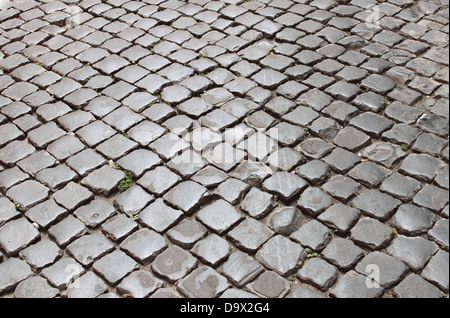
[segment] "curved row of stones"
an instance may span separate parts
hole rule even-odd
[[[59,0],[1,1],[0,27],[0,297],[448,297],[448,159],[448,33],[448,1],[372,0],[333,1],[329,0],[167,0]]]

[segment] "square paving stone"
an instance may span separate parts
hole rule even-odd
[[[53,198],[57,203],[61,205],[68,210],[72,210],[89,201],[94,197],[94,194],[84,187],[72,181],[62,189],[58,191],[53,194]]]
[[[225,201],[220,199],[213,203],[201,209],[198,213],[196,218],[206,226],[216,233],[221,234],[229,230],[233,226],[245,217],[235,209],[232,205]]]
[[[56,204],[52,198],[48,200],[43,202],[39,204],[28,210],[25,214],[29,219],[36,223],[40,228],[47,229],[51,225],[59,221],[67,215],[68,211]]]
[[[228,236],[236,245],[238,247],[244,251],[250,253],[256,252],[274,233],[273,231],[264,224],[250,217],[245,220],[238,225],[228,233]]]
[[[239,287],[242,287],[263,271],[263,266],[246,254],[238,251],[231,254],[228,259],[223,265],[223,274]]]
[[[393,223],[396,229],[399,233],[403,233],[414,236],[424,233],[428,230],[433,226],[433,220],[435,216],[433,213],[426,209],[417,206],[412,204],[405,204],[399,207],[397,211],[393,217]]]
[[[242,199],[245,193],[249,189],[249,185],[237,179],[233,178],[229,178],[220,184],[217,188],[215,192],[219,196],[230,203],[230,204],[235,205],[239,203]]]
[[[337,237],[332,240],[325,249],[321,253],[322,257],[331,263],[339,268],[340,270],[347,271],[353,267],[364,255],[363,250],[354,244],[351,240]]]
[[[51,266],[46,268],[42,270],[41,274],[54,286],[59,289],[64,289],[68,287],[72,280],[84,273],[83,267],[72,258],[66,257],[59,260]]]
[[[307,126],[313,121],[319,117],[319,114],[315,111],[308,107],[304,106],[297,106],[293,111],[289,112],[281,118],[292,124],[302,126]]]
[[[53,168],[49,168],[39,171],[35,176],[38,181],[42,182],[52,189],[53,191],[64,186],[69,182],[77,178],[77,174],[68,167],[64,165],[59,165]]]
[[[109,283],[114,285],[118,283],[122,278],[135,269],[138,265],[133,259],[126,255],[122,250],[116,250],[109,254],[108,254],[94,263],[92,267],[95,272],[102,277]]]
[[[19,283],[16,288],[14,292],[14,298],[54,298],[59,296],[59,290],[49,285],[47,280],[39,276],[33,276],[26,279]]]
[[[75,133],[91,147],[96,145],[105,140],[113,136],[115,132],[110,126],[106,124],[102,121],[95,121],[80,129]]]
[[[423,277],[432,283],[437,284],[440,288],[446,292],[448,292],[449,288],[448,270],[449,266],[449,256],[448,252],[443,251],[439,250],[432,258],[425,268],[422,272]]]
[[[160,198],[140,212],[139,217],[140,222],[145,225],[160,233],[171,227],[181,219],[183,215],[182,211],[173,209],[165,204],[163,200]]]
[[[187,214],[192,214],[193,210],[207,200],[209,196],[208,190],[204,187],[197,183],[192,181],[186,181],[179,184],[172,189],[163,196],[164,200],[175,207],[182,210]]]
[[[388,254],[405,263],[415,272],[420,271],[425,265],[429,260],[434,253],[438,250],[438,246],[434,243],[422,237],[408,237],[400,235],[394,241],[387,249]]]
[[[383,165],[387,168],[391,168],[395,163],[406,155],[401,146],[390,143],[384,142],[376,142],[371,145],[362,151],[362,155],[372,161],[379,163]]]
[[[380,296],[384,291],[383,287],[368,288],[367,283],[367,277],[356,272],[352,270],[340,278],[338,282],[331,291],[331,296],[338,298],[375,298]]]
[[[79,237],[85,234],[88,230],[86,226],[79,220],[71,215],[69,215],[61,221],[51,227],[48,231],[49,235],[53,238],[60,247],[64,247],[66,246]]]
[[[14,185],[18,184],[18,183],[26,180],[29,179],[29,176],[17,167],[12,168],[0,171],[0,188],[4,191],[5,191]]]
[[[126,238],[119,246],[132,257],[138,261],[143,264],[147,264],[154,260],[157,255],[167,247],[166,241],[164,237],[152,230],[144,228],[135,232]]]
[[[101,227],[102,231],[106,236],[115,241],[120,241],[134,231],[138,229],[138,224],[123,214],[118,214],[105,222]]]
[[[362,162],[356,166],[348,172],[348,176],[349,176],[367,187],[372,188],[376,187],[390,174],[389,170],[379,165],[372,162]]]
[[[329,288],[336,280],[338,275],[338,271],[336,267],[330,264],[324,260],[317,258],[313,258],[309,259],[298,272],[297,275],[299,279],[307,283],[309,283],[323,291]]]
[[[295,167],[304,162],[305,160],[304,156],[303,156],[291,148],[285,147],[276,151],[270,155],[267,159],[267,163],[271,166],[273,170],[278,170],[291,171]]]
[[[65,135],[65,132],[61,129],[53,122],[50,122],[37,128],[29,132],[27,136],[32,144],[39,148],[45,147],[50,143]]]
[[[0,293],[4,294],[3,293],[11,290],[15,288],[19,282],[20,282],[31,276],[33,274],[31,269],[29,265],[24,261],[17,258],[10,258],[4,262],[0,263]]]
[[[298,267],[298,266],[302,264],[306,257],[304,250],[299,244],[293,242],[281,235],[276,235],[267,241],[256,254],[256,259],[265,266],[283,276],[292,274]]]
[[[88,204],[80,207],[74,211],[74,215],[83,222],[87,226],[91,228],[97,227],[99,225],[116,213],[114,206],[107,201],[101,199],[97,199],[92,201]]]
[[[327,164],[320,160],[312,160],[297,168],[296,171],[301,177],[306,179],[310,184],[315,185],[322,183],[325,180],[329,173],[330,168]]]
[[[43,169],[47,168],[55,164],[56,160],[46,151],[39,151],[32,154],[26,158],[16,163],[23,171],[28,173],[33,176],[38,172]]]
[[[249,290],[261,297],[274,298],[279,298],[283,297],[288,292],[290,284],[288,280],[282,277],[276,273],[272,271],[266,271],[258,277],[255,281],[251,283],[246,286]]]
[[[349,206],[340,203],[336,203],[323,212],[317,219],[322,222],[331,228],[336,230],[339,235],[345,235],[354,225],[357,221],[360,215],[359,210]]]
[[[124,296],[130,296],[134,298],[141,298],[148,297],[152,293],[163,285],[162,281],[154,276],[151,272],[144,270],[139,270],[133,272],[128,276],[123,279],[117,287],[118,292]]]
[[[19,218],[21,219],[11,221],[7,223],[0,228],[0,245],[5,252],[10,256],[15,254],[32,243],[40,238],[40,234],[34,226],[24,218]],[[22,233],[21,235],[17,235],[17,233]]]
[[[359,273],[365,275],[374,273],[373,272],[372,266],[378,266],[379,270],[379,276],[374,283],[377,283],[386,288],[388,288],[398,283],[407,273],[407,266],[403,263],[396,259],[384,253],[376,251],[365,256],[357,265],[354,269]]]
[[[172,159],[181,152],[186,150],[190,145],[176,135],[172,133],[168,133],[151,144],[150,143],[150,148],[165,159],[168,160]]]
[[[148,193],[138,185],[132,185],[132,186],[117,196],[116,196],[114,200],[114,204],[119,210],[127,215],[136,215],[147,205],[154,200],[154,196]]]
[[[178,283],[177,287],[179,291],[188,297],[193,298],[212,298],[217,296],[230,286],[225,277],[219,274],[210,267],[206,266],[201,266],[192,272]],[[213,284],[209,283],[212,281],[216,282]]]
[[[394,295],[399,298],[442,298],[443,294],[438,288],[424,279],[420,276],[413,273],[408,276],[398,285],[394,289]]]
[[[81,184],[87,187],[96,193],[100,194],[109,195],[112,191],[116,189],[121,180],[123,180],[126,176],[124,172],[120,170],[112,168],[108,165],[106,165],[90,173],[86,178],[82,179]]]
[[[441,218],[434,226],[428,233],[431,238],[444,249],[448,250],[449,244],[449,223],[448,219]]]
[[[10,220],[15,218],[20,215],[19,214],[19,213],[16,209],[16,208],[15,204],[10,201],[6,198],[4,197],[0,197],[0,227]]]
[[[189,249],[193,247],[197,241],[205,237],[208,233],[207,229],[200,223],[194,220],[190,219],[183,219],[180,223],[168,230],[167,237],[174,243],[184,248]]]
[[[46,187],[40,183],[32,180],[28,180],[18,185],[12,187],[7,191],[6,195],[14,202],[19,205],[19,209],[27,209],[32,207],[38,203],[44,201],[48,196],[50,190]]]
[[[405,159],[400,167],[399,171],[423,181],[428,182],[434,178],[438,172],[444,165],[442,161],[436,158],[430,156],[426,154],[422,154],[410,153]]]
[[[430,184],[425,184],[425,186],[415,195],[413,199],[413,203],[422,206],[431,210],[435,212],[439,212],[448,204],[449,200],[449,192]]]
[[[322,187],[327,193],[341,200],[346,201],[358,193],[362,188],[362,186],[351,178],[341,175],[335,175],[329,179],[329,181],[325,183]]]
[[[385,221],[393,214],[395,210],[401,203],[401,201],[381,192],[377,190],[366,190],[361,193],[352,201],[353,205],[364,213],[381,221]]]
[[[371,218],[365,217],[360,219],[356,225],[351,229],[350,237],[356,244],[367,247],[372,250],[377,250],[381,249],[389,244],[394,235],[394,233],[391,228],[385,225],[377,220]]]
[[[133,140],[137,142],[142,146],[146,146],[160,137],[165,133],[166,129],[159,125],[153,122],[145,120],[130,129],[127,133],[129,137]]]
[[[346,149],[353,152],[357,151],[364,147],[369,145],[370,141],[370,137],[364,133],[359,130],[349,126],[347,126],[338,132],[336,136],[333,141],[336,145]]]
[[[173,245],[160,254],[156,258],[152,263],[152,269],[159,275],[167,279],[171,282],[174,283],[188,274],[198,263],[197,259],[188,252],[181,248],[175,245]]]
[[[161,163],[161,159],[157,155],[152,152],[148,150],[142,149],[138,149],[121,158],[117,163],[120,167],[127,171],[131,172],[135,177],[139,177],[147,170],[151,169],[157,165]]]
[[[132,150],[138,147],[137,143],[125,137],[121,134],[116,134],[96,147],[96,150],[112,160],[116,160],[120,157],[125,155]]]
[[[280,171],[282,172],[277,172],[263,182],[263,189],[269,192],[275,193],[277,195],[284,201],[288,202],[294,198],[298,193],[307,187],[307,182],[295,174],[292,174],[285,171]]]
[[[114,245],[102,234],[98,233],[94,233],[89,235],[85,235],[76,240],[69,245],[67,247],[68,252],[80,263],[84,266],[88,266],[100,258],[114,249]]]
[[[67,298],[96,298],[107,291],[108,287],[106,283],[94,273],[92,271],[88,271],[73,281],[68,287],[64,294]]]
[[[85,175],[89,173],[93,170],[106,162],[106,160],[98,153],[91,149],[86,149],[67,159],[66,164],[71,168],[76,171],[80,175]]]
[[[210,266],[215,267],[220,263],[226,258],[227,258],[231,250],[231,248],[227,241],[216,234],[212,234],[197,242],[191,250],[191,252],[203,262]]]
[[[244,198],[241,203],[240,208],[251,216],[257,218],[261,218],[265,216],[274,206],[274,196],[266,192],[262,191],[255,187],[252,187],[251,189]]]
[[[302,192],[302,194],[297,202],[297,206],[302,210],[314,216],[318,215],[331,206],[333,202],[332,197],[325,193],[320,188],[314,187],[310,187]]]
[[[318,138],[313,137],[307,139],[303,141],[293,149],[297,150],[295,151],[299,151],[304,155],[313,159],[320,159],[323,157],[335,148],[335,146],[329,143]],[[341,158],[340,162],[344,161]],[[340,149],[342,148],[337,148]],[[333,154],[334,150],[332,153]]]
[[[386,179],[385,179],[381,185],[380,190],[388,193],[402,200],[409,200],[420,190],[421,186],[420,182],[412,178],[403,175],[399,173],[395,173]]]
[[[136,113],[129,108],[124,106],[122,106],[112,112],[102,119],[103,121],[113,127],[120,132],[125,131],[132,126],[144,119],[144,117]]]

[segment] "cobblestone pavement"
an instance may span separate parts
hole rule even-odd
[[[341,0],[186,0],[81,0],[0,0],[0,297],[448,297],[449,287],[449,127],[449,17],[448,0]]]

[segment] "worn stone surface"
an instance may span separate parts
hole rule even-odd
[[[449,202],[448,17],[448,1],[374,0],[252,0],[185,1],[165,0],[130,1],[16,0],[1,2],[0,21],[0,297],[84,297],[89,298],[156,297],[448,297]],[[366,283],[379,283],[379,288],[367,288]],[[376,277],[373,264],[380,268],[380,277]]]

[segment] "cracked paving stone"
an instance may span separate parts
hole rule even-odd
[[[226,278],[215,271],[211,267],[207,266],[201,266],[192,272],[178,283],[178,290],[185,295],[191,298],[212,298],[217,296],[230,286]]]
[[[142,228],[129,236],[120,244],[121,249],[122,249],[128,254],[139,262],[143,264],[148,264],[155,259],[155,257],[167,247],[166,241],[164,237],[152,230],[146,228]]]
[[[298,244],[293,242],[281,235],[276,235],[267,241],[256,254],[256,259],[265,266],[283,276],[292,274],[296,270],[298,266],[304,262],[306,255],[303,248]]]
[[[181,248],[175,245],[173,245],[160,254],[155,259],[152,263],[152,269],[159,275],[167,279],[173,283],[187,275],[198,263],[197,259],[188,252]]]

